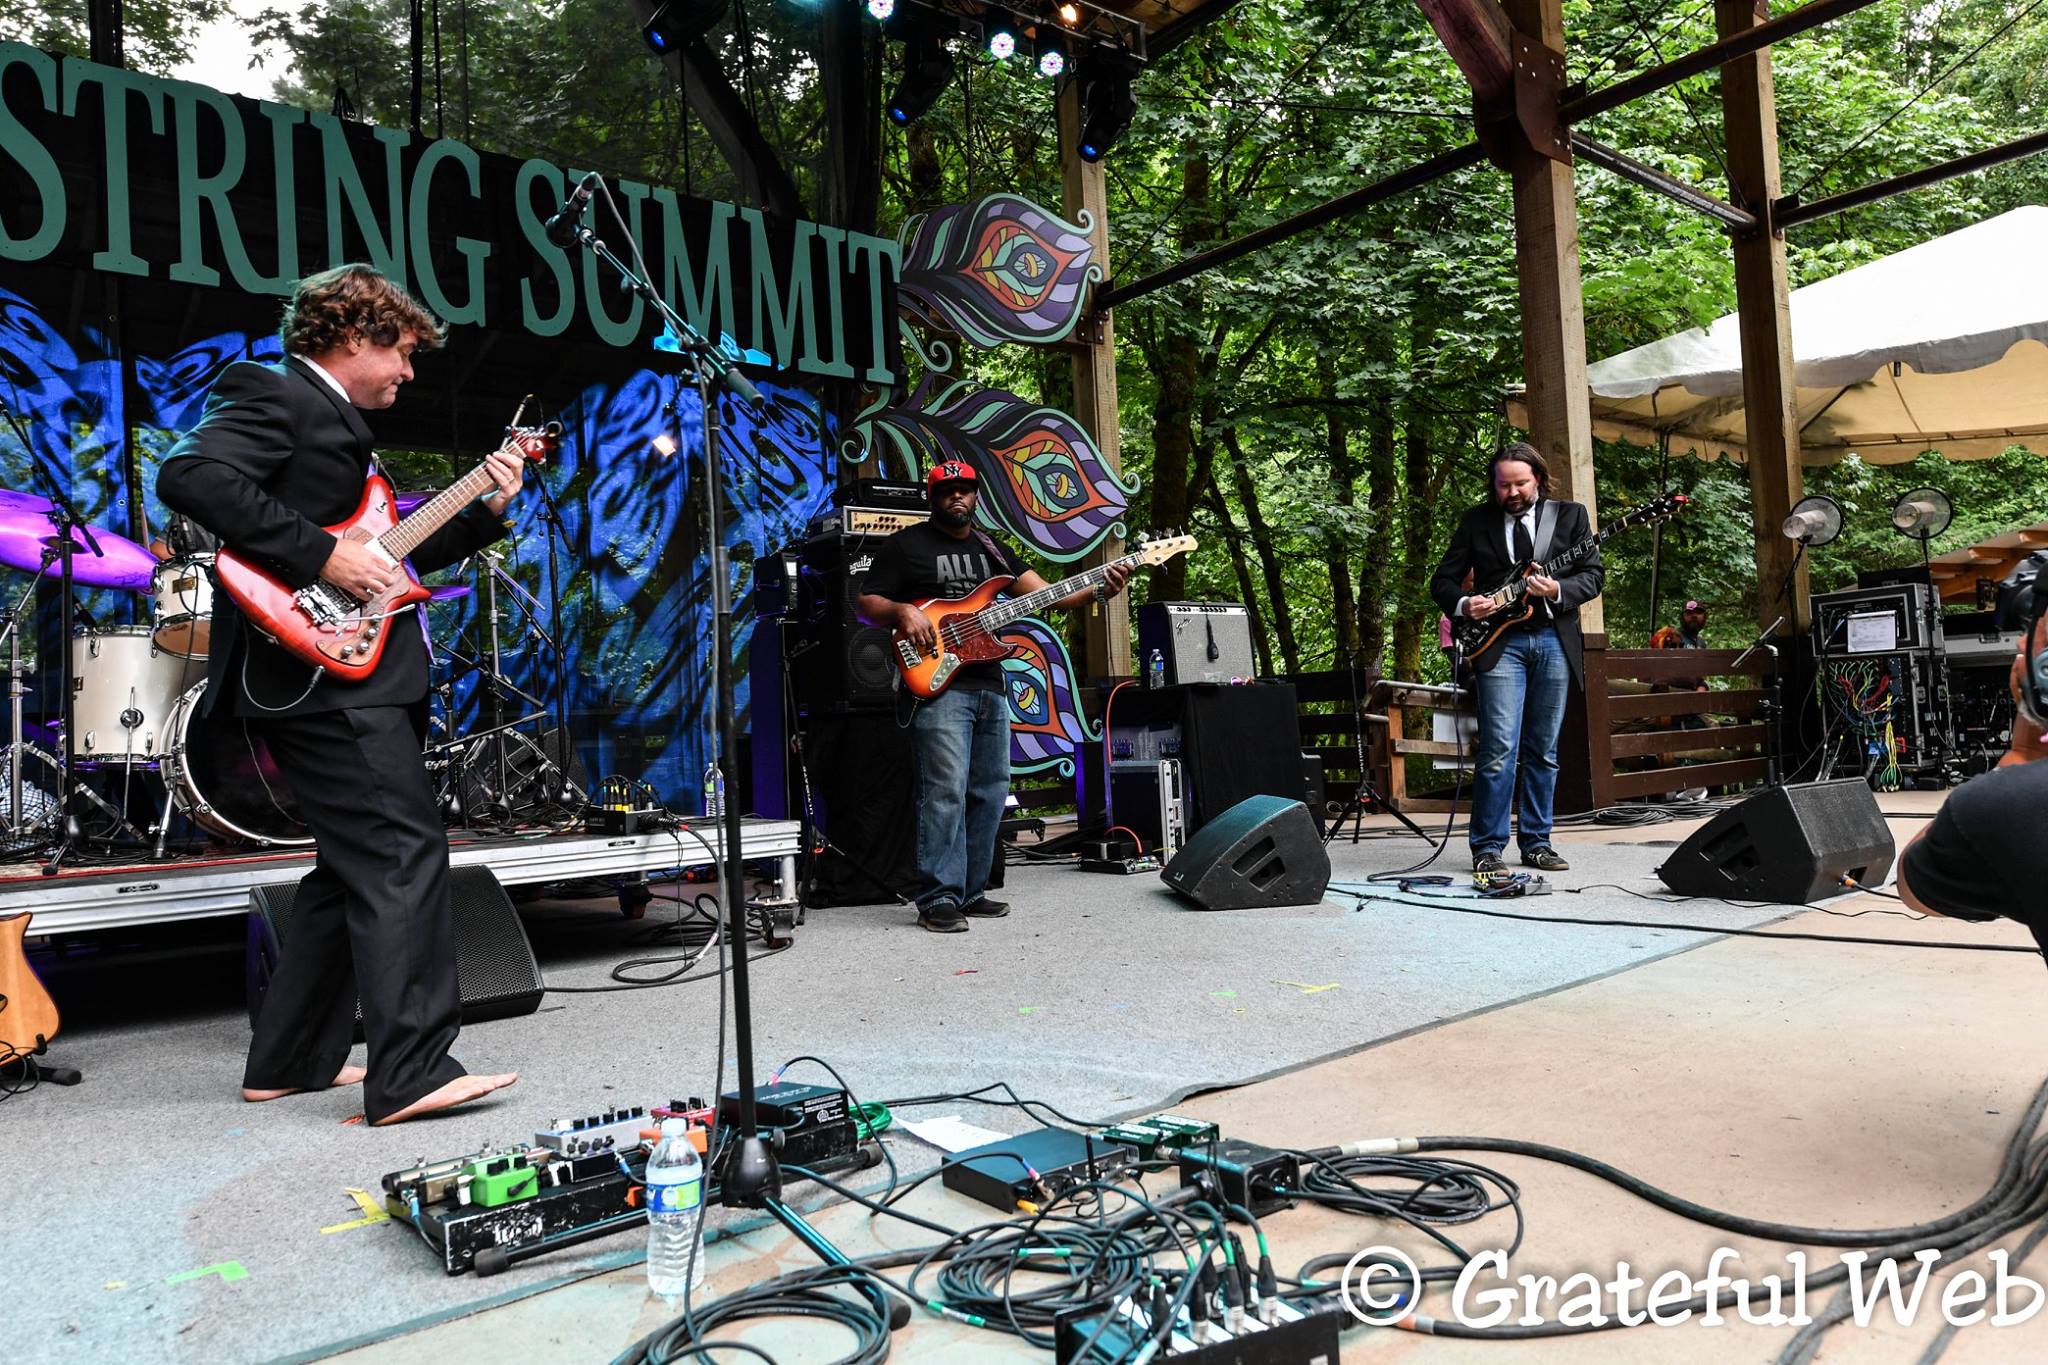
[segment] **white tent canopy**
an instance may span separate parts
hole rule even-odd
[[[1903,463],[1932,448],[1952,459],[1989,459],[2015,443],[2048,455],[2048,207],[2030,205],[1791,292],[1790,320],[1803,464],[1832,464],[1853,453],[1874,464]],[[1731,313],[1704,330],[1694,328],[1589,366],[1593,429],[1598,436],[1655,446],[1668,431],[1673,453],[1746,460],[1746,426],[1737,317]],[[1510,419],[1527,425],[1520,394],[1510,397]]]

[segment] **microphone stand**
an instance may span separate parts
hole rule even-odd
[[[547,578],[549,622],[553,635],[542,632],[554,659],[551,705],[559,746],[556,756],[548,756],[545,738],[541,748],[554,768],[551,800],[565,808],[571,805],[569,797],[574,787],[569,775],[571,768],[571,739],[568,717],[568,662],[566,656],[566,634],[562,618],[558,566],[558,539],[566,543],[567,535],[555,496],[543,478],[535,481],[541,499],[541,518],[547,528]],[[575,795],[579,803],[587,798],[578,790]]]
[[[1762,649],[1771,659],[1771,688],[1769,741],[1766,746],[1766,789],[1778,788],[1782,783],[1783,775],[1781,770],[1783,743],[1782,667],[1778,647],[1771,641],[1787,618],[1782,612],[1730,665],[1730,671],[1738,671],[1752,654]]]
[[[612,252],[587,224],[577,224],[573,237],[614,270],[625,287],[653,307],[680,343],[676,352],[689,368],[702,410],[707,543],[715,622],[714,667],[720,769],[728,778],[737,775],[739,750],[731,656],[732,614],[720,499],[722,415],[712,389],[721,383],[745,404],[759,405],[762,396],[725,355],[670,306],[650,282]],[[766,1210],[826,1264],[850,1267],[851,1260],[782,1200],[780,1164],[759,1128],[754,1064],[740,805],[735,784],[721,807],[719,886],[727,921],[726,934],[731,950],[738,1078],[738,1138],[721,1181],[722,1201],[728,1206]],[[859,1288],[891,1330],[908,1323],[908,1304],[892,1304],[880,1286],[863,1280]]]

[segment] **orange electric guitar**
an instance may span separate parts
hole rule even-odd
[[[1111,565],[1156,565],[1196,547],[1195,537],[1183,535],[1141,541],[1137,551],[1027,595],[998,602],[996,596],[1014,580],[1006,575],[991,578],[961,598],[933,600],[916,604],[932,622],[940,641],[937,653],[925,655],[899,630],[892,635],[898,666],[907,689],[922,700],[940,696],[962,664],[1005,658],[1015,647],[999,638],[1001,630],[1010,623],[1048,608],[1051,604],[1083,588],[1103,584]]]
[[[295,591],[267,570],[223,547],[213,566],[220,586],[258,629],[296,657],[345,682],[363,681],[377,669],[386,641],[384,620],[429,597],[429,590],[405,572],[390,589],[370,601],[358,601],[351,593],[322,579]],[[337,536],[364,542],[398,565],[430,535],[494,485],[486,464],[481,464],[399,521],[391,485],[379,474],[368,477],[358,508],[346,521],[323,528]],[[561,425],[552,422],[541,428],[511,428],[502,448],[530,460],[542,460],[559,442]]]
[[[59,1031],[59,1018],[55,1004],[30,967],[25,956],[24,937],[32,916],[25,912],[0,917],[0,1053],[37,1054]]]

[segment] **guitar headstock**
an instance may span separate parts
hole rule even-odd
[[[558,449],[563,430],[560,422],[550,421],[539,426],[516,426],[507,428],[501,448],[518,454],[525,460],[537,463],[545,460]]]
[[[1155,537],[1142,533],[1136,540],[1132,555],[1148,565],[1159,565],[1179,554],[1192,552],[1197,546],[1196,538],[1186,533]]]
[[[1655,525],[1670,519],[1690,505],[1692,499],[1686,494],[1668,491],[1624,514],[1620,524],[1625,527],[1633,527]]]

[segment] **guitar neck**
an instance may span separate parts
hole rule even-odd
[[[1088,570],[1026,595],[1001,601],[977,613],[977,619],[983,628],[993,633],[1011,622],[1041,611],[1082,588],[1092,588],[1106,581],[1109,569],[1115,565],[1137,565],[1141,556],[1131,555]]]
[[[1588,534],[1538,566],[1538,572],[1547,577],[1553,577],[1596,548],[1606,540],[1627,527],[1629,521],[1624,517],[1595,532]],[[1500,605],[1509,605],[1519,600],[1526,590],[1526,578],[1519,577],[1506,585],[1495,595]]]
[[[412,512],[378,540],[379,545],[395,559],[403,559],[412,553],[423,541],[456,515],[473,500],[495,484],[486,464],[479,465]]]

